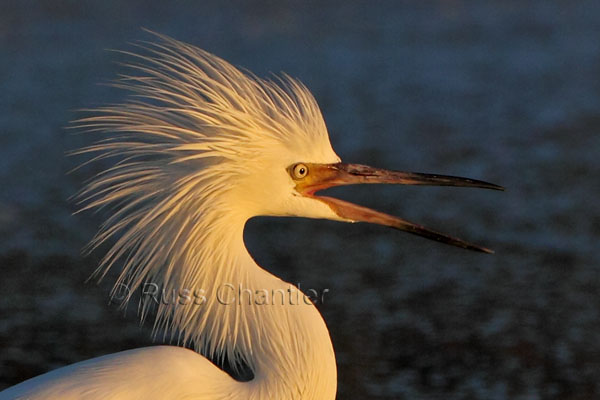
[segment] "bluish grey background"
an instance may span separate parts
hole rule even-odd
[[[470,176],[505,185],[507,193],[468,189],[411,187],[347,188],[335,192],[341,196],[488,245],[498,252],[493,256],[471,253],[380,227],[294,219],[257,219],[250,222],[246,237],[253,254],[270,271],[305,288],[329,288],[325,303],[319,306],[330,329],[339,365],[339,398],[510,399],[588,399],[600,396],[600,270],[596,249],[600,233],[600,7],[598,1],[490,1],[334,2],[106,1],[3,0],[0,10],[0,388],[54,368],[88,358],[151,343],[148,327],[140,328],[133,309],[125,315],[107,302],[111,282],[85,283],[103,253],[84,258],[78,253],[100,223],[101,215],[71,215],[76,206],[66,200],[89,178],[85,171],[65,175],[78,161],[64,157],[64,152],[90,142],[86,135],[74,136],[63,128],[79,115],[74,110],[122,99],[124,94],[101,84],[118,74],[120,56],[104,49],[129,49],[128,41],[152,39],[142,26],[201,47],[262,76],[283,70],[308,84],[322,108],[335,150],[345,160],[390,168]]]

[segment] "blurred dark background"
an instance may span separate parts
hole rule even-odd
[[[344,197],[495,248],[493,256],[472,253],[375,226],[292,219],[257,219],[250,222],[246,236],[253,255],[270,271],[305,288],[329,288],[324,304],[319,306],[329,326],[339,362],[339,399],[588,399],[600,397],[600,267],[596,253],[600,230],[600,4],[596,1],[506,1],[344,2],[96,1],[4,0],[0,6],[0,342],[0,388],[75,361],[152,343],[148,327],[139,327],[134,307],[125,314],[107,301],[112,282],[84,282],[97,265],[101,252],[83,258],[79,252],[100,224],[101,215],[71,215],[76,206],[66,200],[90,177],[81,172],[66,174],[77,162],[64,154],[92,140],[63,129],[79,114],[74,110],[123,99],[123,93],[101,84],[119,73],[119,55],[105,49],[130,49],[129,41],[152,39],[141,26],[197,45],[262,76],[282,70],[306,83],[321,105],[336,152],[345,160],[398,169],[469,176],[505,185],[506,193],[467,189],[410,187],[348,188],[339,191]]]

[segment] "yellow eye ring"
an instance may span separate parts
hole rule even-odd
[[[298,163],[293,166],[291,170],[291,174],[293,179],[301,179],[307,176],[308,174],[308,168],[305,164],[301,163]]]

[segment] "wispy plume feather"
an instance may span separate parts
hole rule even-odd
[[[214,252],[219,240],[240,232],[232,232],[227,217],[233,211],[225,196],[248,172],[247,166],[267,152],[329,141],[323,118],[313,97],[301,83],[287,76],[271,82],[239,70],[220,58],[195,47],[158,34],[158,43],[138,43],[136,52],[121,52],[131,59],[125,66],[129,72],[121,75],[113,85],[130,92],[125,103],[87,110],[88,116],[74,122],[79,129],[105,134],[100,141],[76,153],[90,155],[90,161],[114,160],[114,164],[94,177],[78,196],[82,209],[105,209],[109,216],[89,246],[92,250],[108,240],[112,245],[96,272],[101,277],[118,262],[122,269],[115,287],[125,283],[133,292],[145,282],[151,281],[168,291],[189,287],[206,287],[213,282],[226,282],[232,275],[237,255]],[[209,301],[204,307],[176,307],[162,304],[158,306],[155,327],[185,342],[193,341],[198,349],[209,356],[226,356],[230,359],[240,358],[239,346],[251,347],[246,341],[247,322],[239,318],[240,308],[231,307],[227,315],[214,316],[215,305]],[[221,331],[226,323],[234,327],[234,341],[226,341],[227,332]],[[142,316],[149,312],[146,304],[142,309]]]

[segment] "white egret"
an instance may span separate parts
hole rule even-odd
[[[115,241],[98,268],[101,276],[118,261],[123,267],[116,286],[126,285],[133,292],[149,281],[168,292],[191,294],[202,289],[203,301],[166,304],[161,303],[156,310],[156,326],[197,351],[175,346],[157,346],[126,351],[73,364],[23,382],[0,393],[0,399],[316,399],[335,399],[337,381],[335,355],[327,328],[314,304],[288,298],[265,300],[270,293],[288,293],[296,288],[259,267],[243,245],[244,224],[253,216],[295,216],[351,222],[368,222],[385,225],[460,247],[485,252],[489,250],[397,218],[335,198],[316,195],[319,190],[334,186],[364,183],[463,186],[502,189],[494,184],[464,178],[383,170],[362,165],[343,163],[331,147],[326,127],[315,99],[301,83],[287,76],[273,82],[242,72],[218,57],[192,46],[160,35],[158,43],[142,45],[142,54],[128,53],[134,60],[129,66],[135,73],[122,76],[117,85],[133,93],[125,103],[92,110],[94,114],[76,123],[87,130],[109,133],[107,138],[81,151],[95,155],[92,160],[114,159],[112,166],[96,176],[81,193],[84,209],[106,208],[110,215],[93,242],[93,247],[110,239]],[[249,367],[255,376],[248,382],[237,381],[208,360],[223,358]],[[260,301],[231,301],[239,288],[249,289]],[[225,294],[223,287],[236,289]],[[149,313],[147,302],[142,315]]]

